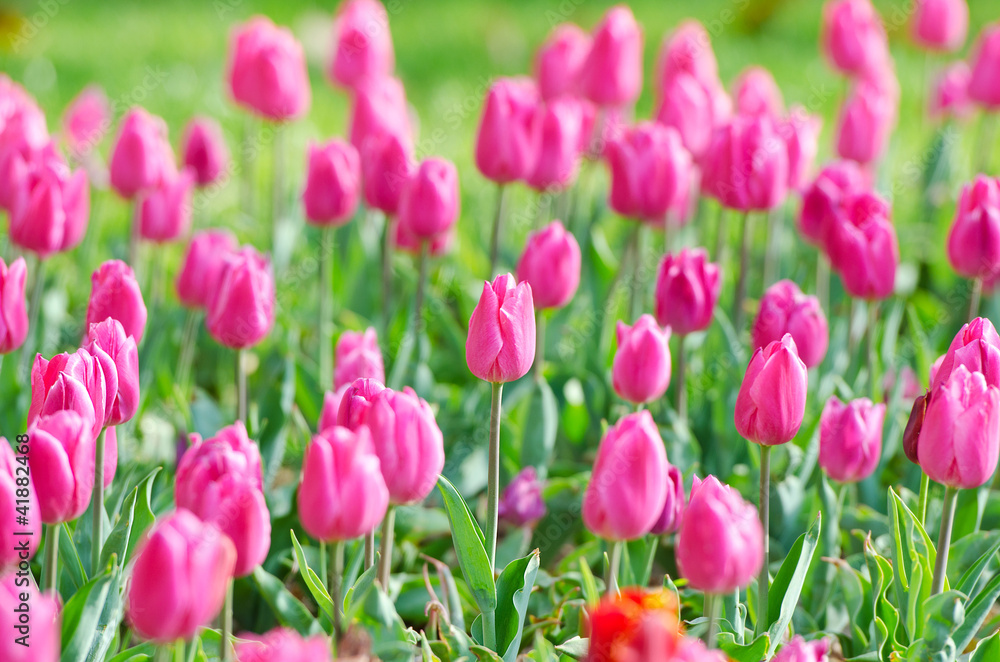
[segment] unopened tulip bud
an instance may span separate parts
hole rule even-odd
[[[647,314],[640,317],[632,328],[620,320],[617,324],[618,347],[613,361],[612,374],[614,391],[622,398],[636,404],[645,403],[662,397],[670,383],[671,369],[671,358],[668,344],[670,333],[659,327],[653,316]]]
[[[756,350],[752,356],[738,394],[735,407],[735,421],[738,432],[746,439],[755,443],[769,446],[787,443],[795,437],[801,425],[804,414],[808,379],[807,368],[798,354],[795,342],[790,334],[785,334],[782,338]]]
[[[884,403],[876,405],[866,398],[857,399],[845,404],[833,395],[826,403],[820,421],[820,441],[819,464],[833,480],[845,483],[858,482],[869,476],[876,468],[881,457],[883,424],[886,408]]]
[[[471,372],[479,378],[492,383],[502,383],[516,380],[525,375],[533,363],[535,351],[535,324],[533,299],[530,285],[526,283],[517,283],[512,275],[504,274],[496,277],[492,283],[486,282],[478,304],[470,317],[466,349],[467,364]]]

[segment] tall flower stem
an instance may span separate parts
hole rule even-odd
[[[50,591],[55,595],[58,593],[58,558],[59,536],[59,524],[47,524],[46,529],[45,552],[43,577],[44,581],[43,590]]]
[[[983,284],[983,279],[978,277],[973,280],[972,289],[970,295],[970,302],[968,316],[968,320],[971,321],[978,315]]]
[[[384,590],[388,593],[391,567],[392,550],[394,541],[394,527],[396,510],[394,506],[390,505],[383,520],[381,533],[380,556],[377,577]]]
[[[758,636],[764,632],[769,625],[768,603],[769,581],[768,563],[769,557],[769,494],[770,472],[770,447],[766,445],[760,445],[760,480],[759,503],[759,515],[763,531],[763,563],[758,580],[758,613],[756,625],[756,632]]]
[[[220,644],[221,650],[221,658],[223,662],[231,662],[233,658],[232,634],[233,630],[233,579],[229,578],[227,582],[225,598],[222,615]]]
[[[937,546],[934,574],[931,589],[931,595],[936,595],[943,590],[947,568],[950,544],[952,535],[953,522],[958,495],[958,488],[947,486],[945,491],[940,530]]]
[[[324,586],[329,586],[328,561],[328,549],[325,541],[319,541],[320,570],[319,577]]]
[[[253,204],[253,192],[254,188],[253,175],[253,162],[252,155],[255,151],[253,147],[254,137],[254,118],[247,113],[243,126],[242,144],[240,150],[240,210],[248,221],[254,217]]]
[[[876,373],[877,361],[876,329],[878,317],[878,302],[874,300],[868,301],[868,330],[867,353],[867,360],[869,377],[870,397],[873,402],[878,402],[878,381]]]
[[[485,647],[491,650],[495,650],[497,646],[496,643],[496,626],[495,611],[488,610],[482,613],[484,640]]]
[[[392,216],[384,215],[384,229],[381,262],[382,308],[382,336],[386,338],[390,324],[391,298],[392,284],[393,222]]]
[[[245,361],[245,348],[238,348],[236,351],[236,362],[237,402],[237,419],[245,424],[247,421],[247,379]]]
[[[505,212],[507,192],[507,186],[501,182],[497,189],[497,199],[494,220],[492,228],[490,248],[490,267],[488,280],[492,278],[495,273],[498,258],[501,226]]]
[[[673,378],[674,382],[674,403],[675,411],[678,417],[682,422],[686,422],[687,418],[686,391],[686,362],[684,346],[686,335],[680,335],[678,339],[678,343],[676,359],[676,370]]]
[[[375,534],[373,529],[365,534],[364,541],[364,565],[365,569],[369,569],[374,565],[375,559]]]
[[[704,611],[703,615],[707,618],[707,629],[705,643],[710,650],[716,648],[716,641],[718,626],[719,611],[721,602],[718,595],[709,593],[704,594]]]
[[[918,511],[919,522],[926,527],[926,523],[927,505],[929,496],[930,484],[930,480],[926,473],[921,472],[921,476],[919,492]]]
[[[726,247],[726,208],[720,205],[717,215],[717,230],[715,240],[715,245],[713,258],[720,264],[724,261],[723,257]]]
[[[488,465],[486,541],[488,558],[491,570],[495,570],[495,561],[497,541],[499,497],[500,437],[501,408],[503,383],[492,383],[492,390]]]
[[[200,314],[198,311],[192,309],[187,312],[185,324],[182,334],[180,349],[178,360],[177,381],[183,392],[187,392],[191,376],[191,370],[195,347],[195,340],[197,333],[197,324]]]
[[[764,267],[764,288],[774,283],[779,272],[781,231],[782,231],[782,208],[778,206],[770,210],[767,216],[767,234]]]
[[[320,256],[319,299],[319,383],[321,389],[332,388],[333,382],[333,362],[332,358],[333,312],[333,270],[335,235],[335,226],[323,227]]]
[[[423,239],[420,243],[420,251],[418,259],[419,271],[414,307],[414,319],[413,326],[415,339],[418,339],[423,329],[423,307],[428,274],[428,262],[429,242]]]
[[[737,333],[741,332],[743,326],[744,310],[744,302],[747,286],[747,274],[749,263],[749,246],[752,234],[751,224],[753,217],[749,211],[744,216],[742,227],[739,270],[735,297],[733,305],[733,326]]]
[[[103,428],[96,441],[96,450],[94,474],[94,485],[92,495],[92,511],[93,515],[92,526],[91,565],[91,577],[95,577],[99,574],[100,566],[101,549],[103,542],[104,488],[104,464],[106,440],[106,428]]]
[[[612,597],[619,594],[618,577],[621,563],[622,551],[624,545],[624,541],[614,541],[612,548],[607,577],[606,578],[607,595]]]
[[[821,250],[817,252],[816,279],[816,291],[820,306],[825,314],[829,314],[829,296],[830,266],[829,262],[824,252]]]
[[[642,223],[635,220],[635,225],[630,236],[629,241],[625,255],[630,262],[629,269],[630,269],[628,310],[628,322],[632,324],[635,320],[640,291],[642,287],[640,283],[640,261],[641,263],[640,235],[642,228]]]
[[[533,369],[536,380],[540,380],[544,378],[543,371],[544,365],[545,343],[546,319],[545,311],[539,307],[536,311],[536,337],[535,356],[533,365]]]
[[[44,290],[46,260],[37,259],[28,313],[29,325],[27,338],[20,351],[20,359],[18,367],[18,378],[23,380],[27,376],[31,361],[36,347],[41,345],[41,338],[38,332],[38,324],[42,294]]]
[[[129,266],[133,269],[138,279],[139,265],[139,254],[141,243],[141,223],[140,219],[141,207],[141,199],[137,197],[133,201],[132,215],[130,231],[129,251],[128,255],[129,261]]]
[[[280,123],[275,123],[274,128],[272,146],[272,218],[274,237],[273,244],[277,247],[279,233],[283,226],[284,218],[284,193],[285,189],[284,176],[285,172],[284,155],[284,126]]]
[[[333,555],[333,565],[332,574],[330,580],[330,593],[333,606],[335,638],[338,644],[343,637],[342,596],[342,586],[344,571],[345,542],[341,541],[336,541],[333,545],[332,551]]]

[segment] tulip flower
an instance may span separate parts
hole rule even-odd
[[[393,227],[394,231],[392,242],[394,247],[411,255],[419,257],[425,248],[429,257],[440,257],[449,253],[454,245],[456,232],[454,227],[428,241],[423,241],[409,232],[407,227],[399,223],[395,223]]]
[[[806,642],[800,635],[796,635],[783,645],[774,658],[774,662],[830,662],[827,654],[829,650],[829,642],[825,638]]]
[[[139,383],[138,354],[135,339],[127,334],[119,321],[109,317],[102,322],[91,324],[87,336],[89,343],[86,348],[89,353],[98,359],[105,377],[109,404],[105,409],[104,426],[118,426],[132,419],[139,406]]]
[[[659,327],[653,316],[647,314],[640,317],[632,328],[620,320],[617,324],[618,349],[614,357],[612,372],[613,387],[616,393],[625,400],[637,404],[642,404],[659,398],[665,393],[670,382],[671,360],[668,342],[670,333]]]
[[[530,234],[526,246],[517,266],[517,281],[528,283],[531,287],[534,306],[539,310],[564,307],[573,297],[579,285],[581,269],[581,254],[579,246],[574,236],[566,230],[557,219],[541,230]]]
[[[230,36],[227,76],[228,90],[233,100],[247,110],[269,120],[288,120],[300,117],[308,111],[311,95],[303,49],[289,29],[278,27],[266,16],[256,16],[235,29]]]
[[[800,427],[804,413],[807,384],[807,369],[799,355],[795,341],[790,333],[786,333],[780,340],[773,341],[764,347],[758,347],[752,356],[738,394],[735,409],[735,421],[737,429],[741,436],[764,447],[786,443],[794,438]]]
[[[7,662],[56,662],[60,659],[61,635],[59,599],[55,596],[40,594],[33,582],[22,575],[11,572],[0,578],[0,626],[7,635],[0,640],[0,657]],[[31,623],[24,625],[23,617],[27,617]],[[20,613],[26,609],[28,613]]]
[[[409,233],[422,240],[429,241],[451,229],[457,220],[459,209],[459,188],[457,171],[453,163],[443,158],[433,157],[422,162],[413,177],[408,180],[403,189],[399,205],[399,224],[406,227]]]
[[[334,25],[334,47],[327,74],[332,81],[348,89],[353,89],[366,80],[381,78],[392,74],[394,66],[394,53],[390,31],[388,14],[382,3],[375,0],[347,0],[338,10]]]
[[[798,228],[803,238],[810,243],[822,247],[827,228],[837,221],[842,202],[850,195],[865,189],[866,179],[864,173],[855,161],[835,161],[825,166],[816,178],[803,194],[801,211],[798,217]]]
[[[182,164],[194,172],[196,185],[204,187],[217,181],[225,181],[230,157],[221,129],[216,121],[207,117],[194,117],[185,127],[182,139]]]
[[[655,314],[659,324],[682,336],[693,332],[705,330],[711,324],[714,308],[719,296],[721,283],[718,265],[709,262],[705,249],[685,249],[677,253],[665,256],[659,267],[657,280]]]
[[[382,354],[378,344],[377,334],[374,328],[370,327],[363,332],[346,331],[341,334],[336,346],[336,366],[334,374],[334,386],[335,390],[352,383],[359,379],[368,378],[384,383],[385,377]]]
[[[767,69],[757,66],[752,66],[745,69],[737,78],[734,84],[733,97],[737,115],[754,116],[762,115],[776,117],[784,115],[784,104],[781,92],[771,73]]]
[[[137,344],[141,342],[147,319],[147,310],[138,284],[131,268],[121,260],[110,260],[103,263],[91,276],[92,288],[87,310],[86,320],[88,325],[101,322],[110,317],[120,322],[126,334],[132,336]]]
[[[336,139],[321,145],[311,144],[308,149],[307,179],[302,196],[306,220],[316,225],[327,226],[339,226],[350,220],[356,212],[361,194],[361,177],[360,162],[357,150],[347,142]]]
[[[173,153],[168,141],[166,125],[162,119],[150,114],[140,107],[134,107],[125,116],[112,150],[109,164],[111,185],[122,198],[131,200],[141,193],[156,187],[175,170]]]
[[[862,164],[870,164],[881,158],[888,144],[888,140],[896,120],[896,103],[891,94],[870,81],[863,80],[854,85],[849,96],[842,106],[837,127],[837,154],[842,158],[854,160]]]
[[[692,19],[687,19],[680,24],[674,32],[665,39],[658,60],[658,69],[661,81],[672,78],[681,73],[689,74],[700,80],[718,80],[718,66],[711,44],[710,36],[702,24]]]
[[[988,279],[1000,272],[1000,180],[978,174],[973,182],[964,186],[959,199],[953,224],[948,237],[947,252],[949,261],[957,273],[966,278],[979,280]]]
[[[104,425],[108,408],[112,406],[117,387],[117,375],[115,367],[93,355],[86,349],[82,348],[71,354],[64,353],[47,360],[38,354],[31,370],[31,400],[27,419],[30,427],[40,416],[52,415],[62,410],[72,410],[78,413],[85,421],[92,434],[96,437]]]
[[[980,34],[973,49],[970,61],[972,72],[968,87],[968,94],[971,99],[992,113],[1000,109],[1000,23],[995,23],[985,27]]]
[[[220,277],[217,292],[211,297],[206,322],[209,331],[218,342],[228,347],[240,349],[253,346],[262,340],[270,331],[274,322],[275,295],[273,274],[269,260],[250,247],[245,247],[227,257]]]
[[[413,173],[412,150],[408,139],[394,132],[384,132],[368,139],[361,154],[362,175],[365,204],[371,208],[378,209],[388,216],[393,216],[397,213],[402,192]]]
[[[355,90],[349,125],[350,142],[363,157],[366,153],[366,145],[383,137],[387,134],[393,134],[409,143],[411,142],[411,129],[405,90],[401,81],[393,77],[384,77],[366,81]]]
[[[771,209],[781,204],[787,195],[788,175],[788,154],[780,138],[776,121],[767,116],[743,117],[737,116],[727,125],[715,131],[706,159],[703,187],[720,201],[725,207],[745,212]]]
[[[373,401],[376,396],[386,388],[379,380],[367,378],[355,380],[341,395],[340,403],[337,411],[336,420],[337,425],[356,431],[367,424],[367,417]],[[323,432],[327,426],[321,426],[319,431]]]
[[[959,366],[964,366],[971,372],[982,373],[988,384],[1000,388],[1000,338],[993,324],[986,318],[976,318],[964,325],[956,335],[931,377],[930,390],[934,391],[946,381]]]
[[[779,125],[779,132],[784,139],[788,155],[789,173],[788,185],[790,190],[802,192],[808,184],[818,148],[818,140],[822,125],[822,119],[816,115],[810,115],[800,106],[793,106],[788,117]]]
[[[627,131],[622,138],[609,144],[607,158],[611,175],[611,185],[608,203],[613,210],[626,217],[641,219],[663,227],[663,220],[668,214],[676,221],[686,217],[689,193],[692,185],[693,168],[691,156],[683,146],[680,135],[676,130],[656,123],[644,122]]]
[[[662,93],[662,99],[656,114],[656,121],[677,131],[685,148],[690,152],[695,161],[702,162],[710,145],[714,129],[725,117],[716,117],[716,104],[711,90],[701,81],[688,73],[680,71],[665,82]]]
[[[872,300],[884,299],[892,294],[895,283],[895,274],[899,259],[898,245],[895,230],[889,218],[890,212],[888,204],[876,194],[866,192],[849,196],[842,204],[838,221],[828,226],[825,242],[831,264],[839,273],[845,289],[851,296]]]
[[[62,117],[62,136],[69,150],[77,160],[81,159],[93,151],[102,140],[111,123],[111,106],[103,89],[97,85],[88,85],[72,100],[65,110]]]
[[[969,11],[966,0],[916,0],[911,25],[911,35],[916,43],[927,50],[947,52],[956,50],[962,46],[968,33]]]
[[[195,172],[186,166],[180,173],[165,179],[157,186],[142,194],[139,209],[139,234],[144,239],[159,243],[173,241],[184,237],[190,230],[192,210],[191,195],[195,182]]]
[[[535,467],[529,466],[521,470],[504,489],[501,495],[499,505],[499,518],[517,527],[531,526],[545,515],[546,507],[542,492],[542,486]]]
[[[683,477],[679,469],[672,465],[668,465],[666,498],[660,515],[651,530],[652,534],[658,536],[672,533],[678,530],[682,522],[686,500],[683,482]]]
[[[527,183],[537,191],[548,191],[563,190],[572,184],[576,177],[582,153],[584,108],[581,101],[572,97],[563,97],[541,104],[536,108],[535,159],[533,167],[527,178]]]
[[[518,379],[527,373],[531,366],[535,347],[535,331],[533,298],[530,285],[526,283],[517,283],[512,275],[505,274],[496,277],[492,283],[485,282],[480,299],[470,318],[466,352],[467,362],[470,370],[476,377],[495,384],[500,384]]]
[[[888,42],[881,19],[869,0],[828,0],[824,6],[821,34],[822,50],[833,68],[847,76],[862,76],[882,66],[888,58]]]
[[[179,509],[156,522],[137,548],[131,579],[125,599],[127,620],[141,637],[162,644],[193,637],[201,628],[209,625],[223,606],[236,558],[234,544],[213,525],[202,521],[190,511]],[[228,633],[223,631],[224,645],[228,646]]]
[[[188,247],[175,283],[177,296],[183,305],[193,309],[206,309],[213,294],[218,291],[228,256],[238,252],[238,244],[232,233],[227,230],[205,230],[194,234]]]
[[[938,74],[932,84],[932,88],[928,101],[928,112],[932,118],[945,119],[952,117],[962,120],[967,119],[972,116],[974,109],[972,102],[969,96],[969,85],[971,78],[971,70],[965,62],[959,61],[948,66]]]
[[[258,491],[263,491],[262,463],[259,450],[255,442],[249,439],[245,425],[240,420],[219,430],[215,436],[203,441],[200,435],[191,433],[189,447],[177,469],[176,482],[195,485],[205,484],[227,473],[239,473],[252,479]]]
[[[236,644],[236,659],[240,662],[334,662],[331,655],[329,642],[325,636],[319,635],[304,637],[291,628],[277,627],[262,635],[251,633],[241,633],[238,637],[239,643]]]
[[[25,297],[26,265],[24,258],[20,257],[8,265],[0,258],[0,356],[7,354],[21,346],[26,339],[29,329],[29,322]]]
[[[856,399],[846,404],[840,401],[835,395],[826,402],[820,421],[820,441],[819,462],[824,471],[833,479],[843,483],[859,482],[870,475],[876,468],[881,457],[883,424],[886,408],[885,404],[874,404],[866,398]]]
[[[72,174],[65,165],[53,159],[48,159],[38,164],[22,178],[14,191],[10,209],[10,242],[23,249],[36,253],[40,259],[45,259],[54,253],[67,251],[78,245],[86,232],[90,210],[89,184],[86,173],[81,169]]]
[[[627,588],[618,593],[610,593],[597,605],[590,608],[586,621],[589,625],[589,644],[586,662],[626,662],[633,659],[654,660],[658,662],[665,656],[677,653],[681,643],[682,629],[678,619],[676,599],[666,591],[647,592],[636,588]],[[699,657],[691,659],[703,660]]]
[[[338,424],[339,410],[345,395],[352,387],[352,383],[347,383],[332,391],[326,391],[324,395],[323,403],[317,424],[317,431],[322,432]]]
[[[47,524],[57,524],[75,519],[85,511],[91,499],[95,462],[95,439],[90,422],[76,411],[68,409],[39,417],[29,428],[29,445],[28,460],[37,495],[41,521]]]
[[[805,365],[810,368],[819,365],[825,357],[829,340],[827,320],[817,298],[804,295],[796,284],[789,280],[782,280],[768,288],[761,300],[758,314],[752,329],[752,344],[755,349],[767,346],[774,341],[779,341],[787,333],[792,336],[800,357]]]
[[[19,130],[16,124],[16,118],[10,116],[9,123],[0,134],[0,206],[9,212],[13,211],[15,199],[18,192],[26,187],[28,178],[33,177],[32,181],[36,181],[39,176],[37,170],[45,168],[68,171],[68,166],[45,128],[43,119],[38,129],[32,130],[25,128]]]
[[[590,35],[573,23],[563,23],[554,27],[547,39],[539,48],[534,59],[534,76],[540,95],[544,102],[567,96],[577,96],[580,92],[580,81],[584,65],[590,50],[592,42]]]
[[[609,9],[592,33],[592,44],[582,69],[580,84],[583,95],[599,106],[618,107],[633,103],[640,93],[642,85],[642,61],[643,39],[642,31],[629,8],[624,5],[618,5]]]
[[[42,529],[38,498],[32,477],[28,473],[28,468],[19,463],[14,451],[6,438],[0,436],[0,574],[14,569],[22,562],[27,569],[27,564],[34,555],[41,539]],[[30,445],[25,446],[18,440],[19,449],[30,449]]]

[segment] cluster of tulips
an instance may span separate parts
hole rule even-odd
[[[90,578],[125,570],[124,619],[140,638],[176,651],[219,618],[222,660],[328,660],[349,637],[350,615],[344,608],[345,545],[363,538],[363,562],[379,591],[391,593],[396,508],[423,502],[438,485],[448,505],[457,557],[479,608],[478,642],[494,660],[518,654],[524,615],[499,614],[497,547],[501,519],[528,527],[544,516],[543,467],[529,466],[501,486],[502,387],[530,373],[543,382],[547,315],[574,300],[584,267],[580,244],[566,222],[572,205],[590,205],[591,188],[576,180],[604,163],[610,179],[607,206],[631,224],[616,283],[629,291],[610,372],[612,390],[633,409],[605,429],[579,509],[586,529],[609,544],[604,599],[589,609],[589,661],[725,661],[717,647],[721,603],[745,589],[758,636],[776,621],[770,612],[770,449],[793,441],[802,427],[810,378],[828,354],[831,266],[856,307],[868,307],[868,397],[826,401],[818,425],[818,464],[830,479],[846,485],[871,477],[881,461],[886,399],[876,378],[877,303],[894,295],[900,253],[889,201],[877,192],[879,167],[898,117],[900,92],[883,23],[869,0],[828,0],[822,17],[822,49],[833,68],[850,79],[832,143],[837,158],[813,173],[822,129],[818,114],[786,103],[769,71],[750,66],[725,90],[705,28],[688,20],[665,39],[657,63],[655,116],[636,122],[632,108],[642,89],[643,31],[627,6],[612,7],[590,33],[573,24],[558,25],[538,51],[532,77],[496,79],[486,94],[475,146],[475,166],[497,189],[487,275],[468,323],[466,366],[492,389],[484,531],[465,509],[455,514],[444,470],[446,444],[433,407],[412,388],[389,389],[377,330],[343,331],[333,343],[333,231],[364,212],[382,233],[382,330],[388,329],[393,309],[392,251],[414,253],[420,263],[411,331],[420,334],[429,258],[451,250],[460,209],[456,165],[442,157],[415,158],[417,136],[394,59],[387,12],[377,0],[347,0],[337,13],[328,78],[351,98],[348,136],[309,145],[300,200],[305,221],[323,230],[319,252],[318,385],[325,392],[316,430],[305,450],[296,495],[298,521],[319,546],[318,581],[332,604],[332,638],[279,628],[264,635],[233,633],[233,580],[252,575],[268,556],[273,538],[261,452],[248,430],[247,352],[266,338],[276,323],[276,285],[272,257],[221,228],[192,231],[194,190],[225,186],[237,170],[220,128],[212,118],[194,117],[184,131],[179,162],[163,121],[138,106],[122,117],[106,165],[97,150],[115,120],[101,88],[89,87],[67,108],[59,134],[50,136],[42,110],[21,86],[0,76],[0,207],[8,213],[10,244],[35,257],[29,298],[27,260],[0,261],[0,357],[19,349],[25,378],[34,352],[47,258],[76,248],[87,234],[91,189],[109,187],[133,208],[127,263],[108,259],[95,272],[78,350],[31,362],[26,434],[0,447],[0,624],[6,633],[18,626],[15,604],[31,594],[31,649],[0,640],[3,660],[49,662],[60,655],[60,539],[90,508]],[[934,365],[926,392],[912,374],[901,374],[903,398],[914,401],[902,442],[907,457],[921,467],[920,518],[925,518],[932,480],[945,486],[931,595],[944,590],[958,490],[982,487],[994,476],[1000,455],[1000,337],[990,320],[978,317],[980,295],[1000,283],[1000,180],[981,173],[960,192],[946,254],[956,273],[973,282],[968,320]],[[172,508],[126,546],[123,559],[110,552],[104,496],[118,469],[118,428],[140,412],[139,350],[148,318],[138,267],[143,243],[187,243],[173,289],[190,314],[177,363],[178,382],[187,389],[194,357],[194,323],[201,315],[212,339],[236,353],[234,421],[207,439],[191,433],[176,466]],[[756,508],[718,477],[671,464],[652,407],[673,388],[673,414],[682,425],[687,418],[686,337],[705,332],[721,317],[754,349],[735,400],[734,429],[759,448],[760,490]],[[258,16],[233,30],[225,78],[231,101],[274,130],[273,210],[275,254],[288,219],[281,133],[310,110],[311,94],[303,50],[290,31]],[[1000,111],[1000,26],[985,27],[968,63],[951,64],[931,87],[928,104],[933,117],[959,118]],[[673,535],[678,575],[703,596],[704,642],[684,630],[675,593],[619,587],[626,542]],[[951,52],[965,44],[969,12],[964,0],[921,0],[912,17],[912,39],[925,50]],[[804,241],[818,248],[815,297],[775,275],[783,213],[799,197],[796,228]],[[503,271],[510,188],[519,181],[537,193],[535,222],[511,274]],[[796,636],[767,653],[785,662],[826,660],[831,640]],[[726,209],[742,215],[737,279],[725,281]],[[765,215],[770,230],[763,274],[752,273],[752,220]],[[649,226],[665,234],[654,287],[641,268]],[[703,212],[709,199],[719,204],[714,253],[684,243],[693,234],[708,244]],[[41,592],[34,585],[29,567],[45,526]],[[487,589],[475,579],[477,554],[485,561]],[[731,295],[732,315],[718,310],[723,289]],[[752,326],[743,321],[760,291]]]

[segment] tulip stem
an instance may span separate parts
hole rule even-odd
[[[706,593],[704,596],[704,611],[703,615],[707,618],[707,627],[705,643],[708,648],[712,649],[716,648],[716,642],[718,626],[719,611],[722,603],[716,594]]]
[[[631,260],[629,281],[628,320],[629,323],[634,323],[636,316],[636,309],[639,297],[640,285],[640,234],[642,227],[641,221],[635,221],[635,226],[632,230],[626,252],[627,259]]]
[[[958,488],[946,486],[941,519],[941,526],[937,546],[934,574],[931,589],[931,595],[936,595],[942,591],[945,583],[954,516],[958,495]]]
[[[715,240],[714,259],[721,265],[724,261],[723,257],[725,252],[726,244],[726,208],[720,205],[717,215],[717,230]]]
[[[429,242],[426,240],[421,240],[418,261],[418,278],[414,308],[414,320],[413,324],[414,332],[414,338],[419,344],[419,337],[423,329],[423,306],[428,274],[428,262]]]
[[[500,438],[500,428],[501,408],[503,384],[496,382],[492,384],[491,410],[488,464],[487,505],[487,530],[486,534],[487,554],[491,570],[495,570],[495,561],[497,541],[499,494]]]
[[[133,207],[130,231],[129,252],[129,264],[138,279],[139,265],[139,256],[141,237],[141,198],[136,197],[133,202]]]
[[[23,379],[28,375],[29,363],[33,357],[35,347],[41,345],[41,338],[38,332],[38,323],[41,299],[44,287],[46,261],[42,259],[37,260],[28,313],[29,327],[25,342],[22,346],[17,374],[19,379]]]
[[[490,248],[490,264],[489,279],[493,279],[498,259],[501,225],[505,212],[507,192],[507,186],[500,182],[497,189],[497,198],[494,221],[492,229]]]
[[[868,311],[868,333],[867,352],[868,372],[870,391],[870,396],[873,403],[879,402],[878,393],[878,388],[876,372],[877,360],[876,331],[878,316],[878,301],[872,300],[867,303]]]
[[[770,446],[760,444],[760,481],[759,504],[759,515],[763,531],[763,562],[758,581],[758,602],[756,632],[758,636],[764,632],[769,625],[768,603],[769,581],[768,563],[769,559],[769,494],[770,472]]]
[[[674,399],[675,411],[679,420],[686,423],[687,419],[686,390],[686,366],[684,344],[686,335],[679,335],[676,363],[676,371],[674,385]]]
[[[319,578],[324,586],[329,586],[328,565],[328,550],[325,541],[319,541],[319,569],[320,567]]]
[[[536,338],[535,355],[533,367],[536,380],[540,380],[544,379],[543,370],[544,365],[545,343],[546,319],[544,311],[540,308],[536,310]]]
[[[233,658],[233,651],[231,643],[231,637],[233,629],[233,580],[229,577],[226,584],[226,590],[222,616],[220,644],[221,650],[221,658],[223,662],[231,662]]]
[[[495,610],[488,610],[482,613],[482,617],[484,640],[485,647],[494,652],[497,646],[496,641],[496,633]]]
[[[618,577],[621,563],[622,551],[624,545],[624,541],[615,541],[612,546],[611,554],[608,571],[606,579],[607,595],[610,597],[614,597],[620,594],[618,583]]]
[[[753,217],[749,211],[745,213],[742,225],[739,272],[733,308],[733,326],[736,332],[740,333],[743,327],[744,307],[744,300],[746,295],[747,283],[746,284],[749,258],[749,246],[752,233],[751,224]]]
[[[197,323],[199,315],[198,311],[192,309],[188,311],[182,336],[178,360],[177,381],[183,392],[186,394],[190,381],[192,364],[195,346],[195,340],[197,329]]]
[[[106,428],[103,428],[96,441],[96,449],[94,475],[94,485],[92,495],[92,512],[93,516],[91,554],[91,577],[96,577],[100,571],[100,564],[101,550],[103,543],[104,488],[104,468]]]
[[[394,533],[394,527],[396,510],[394,506],[390,505],[383,520],[381,533],[379,566],[377,574],[378,580],[387,594],[389,590],[389,581],[391,573],[391,564]]]
[[[333,604],[334,626],[335,638],[338,644],[343,637],[342,597],[341,599],[344,565],[345,545],[344,541],[336,541],[333,545],[332,551],[333,557],[333,569],[330,581],[330,586],[331,600]]]
[[[820,307],[825,314],[829,314],[829,291],[830,269],[829,262],[824,252],[820,250],[817,254],[816,279],[816,292]]]
[[[256,152],[254,145],[254,118],[247,113],[243,126],[242,137],[240,149],[240,207],[248,224],[253,218],[253,161],[252,154]]]
[[[335,226],[323,227],[320,255],[319,300],[319,383],[321,389],[333,388],[332,330],[333,324],[332,316],[333,312],[332,290],[333,284],[333,266],[335,238],[334,234]]]
[[[973,176],[982,173],[986,173],[992,151],[992,146],[995,137],[996,121],[996,113],[983,112],[978,131],[978,139],[976,143],[978,148],[973,169]]]
[[[236,351],[236,369],[237,391],[237,419],[245,424],[247,421],[247,381],[245,361],[245,348],[238,348]]]
[[[372,567],[375,562],[375,550],[374,529],[365,534],[364,539],[364,566],[366,570]]]
[[[767,234],[764,267],[764,288],[776,281],[776,275],[780,275],[779,265],[781,254],[779,250],[782,226],[782,208],[778,206],[770,210],[767,216]]]
[[[58,558],[59,536],[59,524],[48,524],[45,545],[44,573],[43,574],[44,584],[43,589],[47,591],[51,591],[55,596],[58,592]]]
[[[970,304],[968,318],[970,322],[977,317],[979,308],[983,284],[982,278],[977,277],[973,281],[970,297]]]
[[[382,294],[382,336],[387,339],[390,322],[391,294],[392,286],[392,263],[393,241],[392,232],[393,228],[391,215],[384,215],[384,229],[381,262]]]
[[[284,128],[281,122],[274,124],[272,147],[272,218],[274,236],[273,243],[275,252],[278,244],[278,238],[284,222],[284,151]]]
[[[919,492],[918,511],[919,522],[926,527],[926,518],[927,508],[930,486],[930,480],[926,473],[921,472],[921,476]]]

